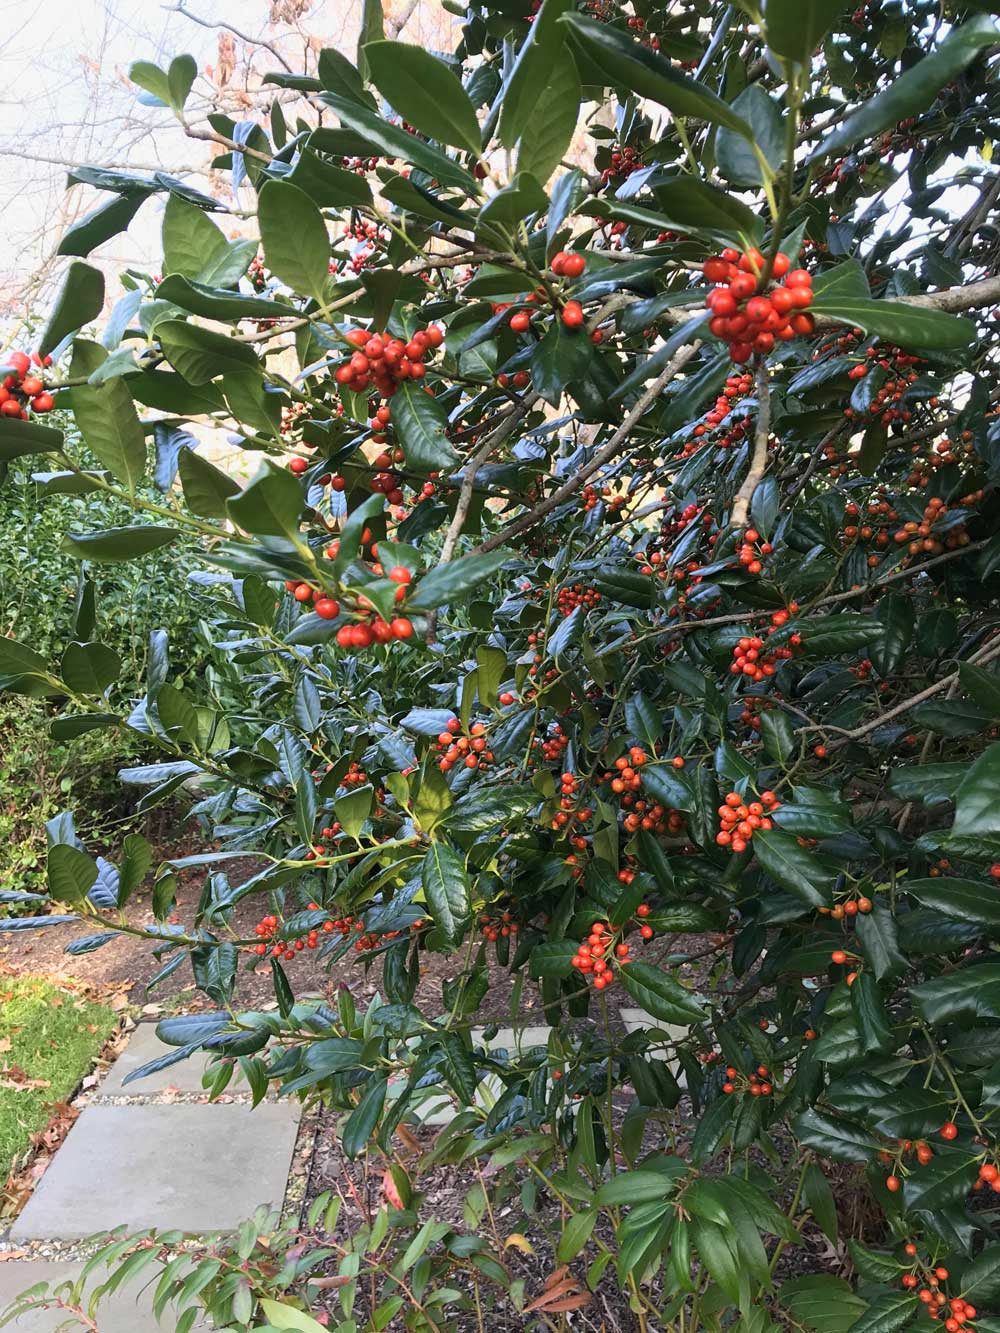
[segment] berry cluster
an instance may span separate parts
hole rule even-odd
[[[44,414],[53,410],[55,403],[53,395],[47,391],[38,370],[51,365],[51,358],[47,356],[42,361],[36,353],[28,354],[17,350],[2,358],[3,363],[12,369],[0,385],[0,415],[28,419],[28,407],[36,414]],[[33,364],[37,370],[32,371]]]
[[[313,602],[313,611],[323,619],[335,619],[340,613],[340,604],[321,590],[305,582],[300,582],[293,580],[286,580],[285,585],[286,590],[291,592],[296,601],[302,603]]]
[[[601,173],[601,180],[603,185],[607,185],[612,179],[621,180],[626,178],[643,167],[643,161],[638,151],[632,147],[616,145],[611,148],[609,164]]]
[[[730,1066],[726,1069],[726,1080],[722,1086],[722,1091],[727,1095],[731,1095],[737,1092],[744,1092],[757,1097],[765,1097],[773,1095],[773,1086],[769,1072],[766,1066],[760,1065],[745,1078],[736,1067]]]
[[[893,536],[893,541],[899,545],[906,543],[908,557],[914,557],[925,554],[932,555],[940,554],[945,550],[954,550],[969,544],[970,538],[964,523],[956,524],[947,520],[949,506],[941,497],[935,496],[930,498],[923,512],[923,519],[919,524],[913,521],[906,522]],[[974,496],[964,497],[961,503],[983,497],[981,491]],[[946,532],[934,535],[933,530],[936,525],[946,528]]]
[[[873,910],[872,900],[866,896],[862,895],[857,897],[852,897],[836,903],[831,909],[821,905],[817,911],[822,915],[829,915],[831,919],[838,920],[855,917],[859,914],[866,915]]]
[[[553,817],[551,826],[554,831],[561,831],[574,822],[580,825],[586,825],[594,815],[591,807],[579,805],[578,789],[579,779],[571,772],[565,772],[561,775],[560,786],[560,809]],[[586,849],[587,840],[578,833],[570,839],[572,844],[580,850]]]
[[[343,625],[337,630],[336,641],[339,647],[361,649],[370,647],[374,644],[385,644],[398,640],[407,640],[413,637],[414,631],[413,623],[407,617],[397,616],[388,621],[378,615],[372,615],[367,619]]]
[[[737,552],[738,562],[752,575],[760,575],[763,567],[762,558],[772,553],[772,545],[768,542],[761,542],[759,533],[751,528],[745,532]]]
[[[541,750],[542,758],[548,762],[559,761],[562,757],[569,745],[569,736],[564,733],[559,723],[555,722],[548,727],[545,737],[536,736],[532,744]]]
[[[775,663],[793,657],[793,648],[801,644],[801,636],[795,634],[790,637],[790,647],[779,647],[765,652],[766,642],[761,636],[742,637],[733,649],[733,661],[730,666],[730,673],[734,675],[742,675],[754,682],[759,682],[774,675],[777,669]]]
[[[731,791],[724,797],[724,804],[719,807],[720,829],[716,836],[716,843],[720,846],[730,847],[733,853],[740,853],[746,850],[756,829],[772,829],[771,813],[780,808],[781,804],[770,790],[761,793],[760,800],[747,803],[739,792]]]
[[[519,930],[519,924],[512,917],[510,911],[503,911],[498,914],[485,913],[480,916],[479,922],[483,936],[490,942],[494,942],[501,937],[509,937],[517,934]]]
[[[283,941],[274,939],[280,924],[278,916],[268,914],[254,927],[254,933],[260,938],[260,942],[252,948],[257,956],[263,957],[269,953],[286,961],[293,960],[297,952],[317,948],[319,943],[320,929],[311,929],[308,934],[293,941]],[[328,920],[321,927],[323,933],[332,933],[336,928],[336,924]],[[307,910],[314,911],[320,910],[318,903],[310,903]]]
[[[455,734],[461,730],[461,725],[457,718],[452,718],[447,725],[448,729],[440,733],[437,738],[437,748],[444,752],[438,766],[442,772],[448,772],[460,762],[468,769],[477,769],[493,762],[494,757],[492,751],[488,748],[487,729],[484,723],[477,722],[470,725],[468,737]]]
[[[587,262],[585,255],[579,252],[571,252],[559,251],[553,258],[550,266],[553,276],[575,279],[583,275],[586,268]]]
[[[444,342],[444,331],[439,325],[431,325],[427,329],[416,331],[408,341],[358,328],[349,330],[344,337],[357,350],[335,369],[334,378],[338,384],[356,393],[365,393],[372,387],[384,398],[390,398],[395,394],[398,384],[409,379],[422,379],[426,373],[425,359]]]
[[[595,607],[601,602],[601,594],[595,589],[578,583],[560,588],[557,597],[557,606],[559,611],[564,617],[568,617],[577,607],[582,606],[586,611]]]
[[[771,276],[785,280],[764,293],[759,290],[766,262],[760,251],[750,250],[741,256],[736,250],[726,249],[719,255],[704,262],[703,272],[706,279],[717,284],[709,293],[705,303],[712,312],[709,328],[713,334],[729,344],[731,358],[738,363],[746,362],[754,352],[765,355],[772,351],[776,341],[786,341],[813,331],[814,321],[805,311],[812,303],[812,278],[806,269],[791,269],[788,257],[780,252],[775,256]]]
[[[630,945],[622,936],[622,932],[612,929],[606,921],[594,921],[589,934],[580,944],[571,961],[572,966],[590,979],[595,989],[602,990],[614,983],[613,962],[624,966],[630,959]],[[651,913],[648,904],[641,903],[636,910],[636,915],[641,921]],[[643,922],[640,926],[641,937],[645,940],[651,939],[654,933],[652,928]]]

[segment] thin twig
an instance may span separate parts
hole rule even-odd
[[[664,370],[647,388],[619,427],[605,445],[565,483],[538,505],[476,548],[476,552],[487,552],[505,544],[508,540],[534,527],[562,503],[573,496],[585,482],[616,455],[620,447],[648,408],[658,397],[678,372],[696,355],[702,344],[700,340],[696,340],[678,352]]]

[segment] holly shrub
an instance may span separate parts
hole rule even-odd
[[[85,497],[62,542],[86,569],[71,637],[54,660],[28,640],[0,639],[3,688],[45,700],[59,741],[102,729],[143,736],[160,757],[121,772],[147,809],[198,777],[198,812],[216,849],[157,867],[139,834],[96,860],[65,813],[48,823],[48,894],[62,909],[40,922],[93,921],[92,949],[124,930],[149,936],[166,975],[187,965],[216,1009],[160,1023],[170,1062],[209,1049],[218,1093],[239,1065],[258,1101],[272,1087],[335,1109],[344,1157],[388,1162],[383,1209],[339,1260],[347,1321],[363,1252],[376,1255],[366,1327],[444,1328],[470,1308],[536,1311],[547,1327],[614,1280],[637,1328],[890,1332],[908,1325],[1000,1329],[1000,1152],[993,1118],[1000,1107],[1000,636],[1000,420],[996,416],[997,174],[991,165],[1000,36],[982,6],[772,0],[756,4],[469,0],[450,55],[382,37],[379,4],[369,2],[357,62],[323,49],[303,73],[274,73],[275,100],[261,120],[188,119],[195,61],[134,65],[132,80],[218,150],[240,208],[172,177],[83,167],[70,175],[105,197],[61,242],[71,261],[38,349],[6,355],[0,455],[42,473],[45,492]],[[190,591],[226,665],[179,684],[167,624],[152,633],[141,696],[120,705],[120,657],[101,637],[100,570],[183,540],[201,551]],[[393,1146],[431,1089],[458,1107],[431,1160],[479,1164],[501,1197],[559,1209],[555,1285],[526,1292],[480,1206],[464,1233],[421,1212],[421,1172]],[[129,280],[97,342],[77,333],[103,309],[104,279],[85,257],[144,208],[162,207],[162,279]],[[502,972],[512,977],[511,1022],[522,1028],[537,993],[549,1043],[497,1050],[479,1012]],[[262,457],[243,489],[198,450],[189,422],[214,423]],[[282,1322],[235,1278],[220,1298],[232,1328]],[[321,958],[339,988],[336,1004],[296,999],[298,955]],[[238,982],[244,968],[270,969],[278,1009],[244,1013]],[[196,913],[174,918],[176,873],[197,866],[207,873]],[[451,961],[434,1005],[413,1004],[422,963],[435,952]],[[150,872],[157,928],[131,924],[128,902]],[[95,466],[45,420],[51,406],[69,409]],[[369,970],[379,994],[362,1014],[349,987]],[[178,481],[156,499],[142,489],[150,466]],[[226,863],[251,853],[260,869],[234,885]],[[252,896],[254,926],[234,926],[236,908]],[[619,1007],[646,1014],[626,1037]],[[98,522],[103,501],[132,520]]]

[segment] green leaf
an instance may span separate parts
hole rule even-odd
[[[0,416],[0,464],[18,457],[62,451],[64,441],[62,431],[39,425],[31,421],[23,421]],[[57,474],[42,474],[47,476]]]
[[[447,844],[434,842],[428,850],[422,865],[421,877],[424,894],[433,920],[448,944],[454,946],[459,940],[471,910],[469,881],[462,856]]]
[[[298,534],[299,520],[304,504],[302,487],[292,474],[268,461],[247,487],[237,497],[226,501],[227,514],[242,528],[256,535],[291,536]]]
[[[868,654],[880,676],[884,679],[894,672],[902,661],[912,639],[915,622],[915,612],[910,598],[894,594],[887,594],[880,602],[875,615],[884,628],[882,639],[872,644]]]
[[[443,565],[438,565],[422,577],[416,586],[416,590],[406,601],[407,610],[430,610],[447,604],[457,597],[466,595],[486,580],[493,577],[510,557],[509,552],[498,550],[491,552],[470,555]]]
[[[167,74],[153,63],[145,61],[136,61],[129,66],[129,77],[131,81],[146,91],[154,99],[165,106],[171,106],[171,92]]]
[[[924,1020],[933,1025],[956,1021],[1000,1017],[1000,962],[990,961],[976,963],[959,970],[909,988],[910,994]]]
[[[762,181],[762,167],[757,151],[763,156],[772,173],[776,172],[784,158],[784,136],[782,114],[777,102],[757,84],[750,84],[732,103],[733,110],[751,127],[753,139],[748,141],[743,130],[737,132],[726,127],[720,128],[716,141],[716,155],[719,174],[732,185],[743,188],[759,186]]]
[[[811,1108],[794,1119],[791,1126],[793,1132],[803,1144],[814,1149],[822,1156],[844,1162],[862,1162],[871,1160],[880,1147],[879,1142],[860,1126],[846,1120],[828,1115]]]
[[[349,99],[333,94],[324,94],[324,100],[334,111],[344,126],[357,132],[371,145],[373,152],[392,158],[399,158],[418,167],[443,186],[455,187],[469,195],[480,194],[479,186],[471,175],[446,155],[399,127],[392,125],[374,112],[358,105]]]
[[[315,152],[306,149],[300,153],[294,169],[284,179],[301,190],[316,204],[322,208],[360,207],[371,206],[372,200],[371,190],[366,180],[352,171],[335,165]]]
[[[353,1160],[365,1150],[372,1138],[374,1129],[380,1118],[384,1107],[388,1082],[385,1077],[371,1084],[358,1105],[348,1118],[344,1125],[341,1138],[341,1146],[347,1157]],[[288,1323],[287,1327],[292,1328],[296,1326]]]
[[[100,271],[81,261],[75,261],[70,265],[39,345],[39,355],[46,355],[69,334],[81,328],[99,315],[103,309],[105,288],[104,277]]]
[[[867,1311],[850,1326],[851,1333],[894,1333],[911,1322],[921,1308],[918,1296],[906,1292],[895,1291],[882,1293],[870,1306]]]
[[[392,400],[392,424],[406,455],[406,466],[421,473],[440,471],[458,462],[458,455],[446,437],[447,414],[434,396],[426,391],[418,382],[408,380],[400,383]]]
[[[868,971],[860,971],[850,989],[851,1005],[863,1053],[890,1050],[893,1038],[884,1002],[880,994],[875,978]]]
[[[777,882],[813,907],[831,905],[830,893],[835,876],[820,864],[814,852],[800,846],[796,837],[776,829],[764,830],[755,830],[751,846],[764,870]]]
[[[812,162],[834,153],[839,153],[860,140],[872,138],[910,116],[924,111],[931,103],[937,92],[958,76],[982,48],[996,44],[1000,34],[987,15],[977,15],[961,27],[952,29],[937,50],[890,81],[885,89],[844,119],[815,149],[808,160]]]
[[[121,659],[113,649],[100,642],[71,642],[66,649],[61,662],[61,677],[70,688],[78,693],[101,695],[118,679],[122,665]]]
[[[107,529],[88,533],[67,533],[62,548],[82,559],[110,563],[129,560],[149,553],[173,542],[179,534],[175,529],[153,526],[139,526]]]
[[[97,207],[71,226],[63,234],[56,252],[63,256],[85,256],[109,239],[126,229],[138,210],[149,196],[149,191],[140,191],[133,194],[122,194]]]
[[[572,8],[572,0],[545,0],[533,20],[529,34],[521,45],[512,71],[503,88],[498,130],[501,142],[511,150],[527,131],[557,62],[561,59],[565,33],[559,18]]]
[[[519,171],[508,185],[497,191],[481,208],[479,218],[481,223],[512,229],[531,214],[541,213],[547,208],[548,199],[538,180],[526,171]]]
[[[905,892],[926,907],[950,917],[1000,928],[1000,900],[995,883],[988,885],[962,879],[941,877],[936,879],[910,880],[903,885]]]
[[[246,240],[230,242],[203,209],[171,193],[165,207],[162,226],[162,241],[164,253],[164,276],[177,275],[212,288],[226,288],[235,285],[245,272],[256,252],[256,243]],[[157,296],[170,301],[169,288],[164,292],[158,292]]]
[[[779,1293],[780,1302],[798,1324],[814,1333],[846,1333],[865,1309],[865,1303],[854,1295],[848,1282],[831,1274],[811,1274],[782,1283]]]
[[[838,1238],[838,1216],[832,1189],[826,1175],[816,1163],[810,1163],[806,1168],[803,1179],[803,1198],[806,1205],[812,1212],[816,1222],[829,1240],[836,1245]],[[782,1292],[783,1301],[785,1295],[783,1287]]]
[[[249,369],[259,370],[260,364],[256,355],[248,345],[239,343],[231,337],[183,320],[166,320],[156,326],[156,333],[165,357],[178,373],[192,385],[202,385],[223,374]]]
[[[855,326],[912,350],[958,351],[966,349],[976,336],[976,326],[972,320],[944,313],[938,310],[889,301],[837,296],[833,294],[821,293],[816,295],[810,310],[817,318],[824,317]]]
[[[226,289],[193,282],[179,273],[164,278],[157,290],[157,297],[194,314],[218,321],[235,321],[245,319],[275,319],[294,313],[288,306],[275,302],[241,295]]]
[[[374,797],[374,789],[369,785],[364,785],[349,792],[335,801],[334,808],[336,819],[342,826],[344,833],[357,842],[362,828],[371,813]]]
[[[572,1214],[564,1226],[557,1247],[557,1262],[561,1264],[571,1262],[584,1249],[601,1215],[597,1207]]]
[[[1000,718],[1000,676],[993,672],[975,666],[967,662],[961,662],[959,666],[959,677],[962,688],[968,691],[972,697],[980,706],[989,710],[995,718]]]
[[[367,80],[369,74],[367,61],[364,52],[367,45],[384,37],[385,26],[383,0],[363,0],[361,23],[358,41],[357,60],[360,80]],[[352,95],[356,95],[356,90],[352,87]]]
[[[574,61],[567,51],[562,51],[556,63],[539,102],[543,114],[533,116],[527,129],[520,139],[517,162],[519,171],[529,173],[544,185],[560,163],[573,141],[580,113],[581,85]]]
[[[704,1019],[704,1009],[700,999],[657,966],[641,962],[630,962],[621,966],[619,974],[626,991],[644,1009],[654,1017],[666,1022],[685,1025]]]
[[[167,73],[167,79],[170,103],[178,111],[183,108],[197,74],[197,65],[194,57],[189,54],[182,54],[172,60]]]
[[[266,263],[271,270],[295,292],[313,296],[319,303],[323,302],[329,276],[330,242],[325,222],[317,206],[303,190],[285,181],[270,180],[263,186],[258,199],[258,221]]]
[[[150,844],[141,834],[133,833],[126,835],[123,844],[123,853],[119,870],[118,905],[123,907],[130,896],[143,882],[152,865],[153,850]]]
[[[421,47],[400,42],[383,40],[369,43],[363,48],[371,80],[388,103],[410,124],[433,140],[466,150],[478,158],[482,148],[481,135],[475,110],[460,81],[446,64]]]
[[[742,117],[705,85],[678,71],[668,59],[657,54],[647,45],[634,41],[617,28],[570,12],[560,22],[568,28],[572,40],[602,72],[610,85],[624,87],[667,108],[677,116],[690,117],[728,128],[752,142],[753,130]]]
[[[764,12],[767,44],[776,54],[801,64],[808,64],[823,39],[847,8],[846,0],[766,0]]]
[[[438,1042],[443,1054],[447,1080],[462,1102],[469,1106],[475,1103],[479,1079],[471,1052],[458,1032],[444,1032]]]
[[[530,364],[533,386],[538,393],[554,407],[558,406],[565,388],[585,376],[591,364],[593,353],[593,345],[584,329],[569,330],[560,319],[555,318],[544,336],[532,349]]]
[[[795,746],[794,733],[789,715],[778,707],[760,714],[762,740],[766,753],[783,765],[793,753]]]
[[[877,980],[900,975],[906,970],[907,962],[898,945],[896,921],[891,911],[881,901],[875,900],[871,913],[856,916],[856,936],[861,945],[867,960],[873,969]]]
[[[502,649],[483,645],[476,649],[477,670],[476,675],[476,687],[479,700],[483,707],[492,708],[496,706],[498,688],[507,670],[507,653]]]
[[[961,1271],[959,1289],[970,1304],[994,1303],[1000,1295],[1000,1244],[992,1244],[986,1246],[969,1265]]]
[[[228,515],[226,502],[241,491],[238,483],[191,449],[185,447],[180,450],[177,457],[177,466],[186,504],[193,514],[211,519],[225,519]]]
[[[294,1333],[328,1333],[328,1330],[310,1315],[287,1304],[270,1299],[261,1298],[260,1304],[264,1314],[274,1329]]]
[[[954,833],[975,836],[1000,833],[1000,803],[997,799],[998,785],[1000,781],[1000,742],[989,747],[973,764],[959,785],[956,794],[956,810],[953,828]]]
[[[74,417],[88,447],[103,465],[132,491],[142,479],[146,466],[146,441],[131,395],[121,379],[113,379],[97,387],[84,384],[76,385],[70,390]],[[106,350],[94,343],[79,338],[75,341],[70,371],[71,377],[85,379],[107,359]]]
[[[685,1173],[684,1164],[673,1158],[660,1159],[666,1170],[642,1168],[619,1173],[599,1187],[594,1196],[594,1204],[598,1207],[614,1207],[623,1204],[636,1204],[662,1201],[671,1194],[678,1178]]]
[[[97,879],[97,866],[91,857],[70,843],[58,843],[49,848],[47,856],[47,881],[49,894],[55,901],[70,903],[84,900]]]

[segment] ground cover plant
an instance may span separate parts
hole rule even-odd
[[[65,1105],[90,1069],[118,1023],[118,1017],[110,1008],[41,978],[4,978],[0,978],[0,1174],[5,1178],[30,1155],[33,1138],[46,1128],[53,1116],[53,1106]]]
[[[624,1328],[889,1333],[905,1327],[1000,1328],[1000,1157],[994,1119],[1000,1106],[1000,695],[997,360],[999,178],[992,164],[999,36],[987,6],[695,3],[470,0],[449,53],[386,39],[373,2],[355,60],[327,48],[300,71],[275,70],[269,116],[245,121],[185,111],[198,72],[191,57],[132,66],[132,81],[218,149],[240,206],[167,176],[85,168],[70,175],[101,195],[61,244],[71,263],[38,347],[6,355],[0,457],[89,507],[62,539],[84,568],[72,636],[53,656],[20,639],[0,639],[0,685],[48,702],[53,738],[138,733],[160,756],[121,773],[147,810],[194,780],[209,851],[158,865],[140,834],[114,848],[83,845],[68,811],[48,822],[48,924],[92,918],[91,948],[130,930],[129,899],[151,874],[162,976],[186,967],[217,1008],[159,1024],[178,1061],[204,1047],[218,1054],[216,1092],[240,1069],[259,1099],[271,1086],[336,1107],[345,1158],[384,1161],[382,1199],[346,1242],[295,1257],[269,1280],[192,1278],[222,1327],[313,1328],[307,1305],[344,1328],[475,1326],[512,1309],[525,1327],[558,1327],[612,1284]],[[114,694],[121,658],[102,640],[97,571],[184,539],[202,551],[190,591],[224,661],[201,679],[177,681],[168,619],[151,635],[143,693],[124,707]],[[118,297],[100,342],[79,333],[102,311],[104,282],[86,256],[145,208],[162,208],[163,264]],[[490,1219],[494,1197],[561,1218],[549,1286],[526,1292]],[[492,968],[510,973],[515,1026],[532,992],[552,1029],[547,1046],[500,1053],[474,1036]],[[427,1162],[481,1166],[463,1226],[423,1209]],[[427,1088],[447,1091],[461,1111],[417,1167],[398,1147]],[[262,457],[244,488],[200,453],[188,422],[215,422]],[[330,1005],[296,999],[297,958],[319,951],[341,988]],[[270,969],[278,1012],[240,1009],[244,968]],[[454,962],[433,1009],[412,1003],[429,952]],[[208,871],[197,912],[175,919],[176,874],[195,865]],[[349,990],[360,968],[376,970],[380,996],[362,1013]],[[848,1195],[869,1202],[865,1235],[842,1234]],[[65,406],[96,465],[46,419]],[[99,497],[134,510],[129,523],[94,521]],[[230,929],[236,904],[260,903],[253,933]],[[614,1017],[623,1001],[650,1017],[626,1037]],[[226,866],[251,852],[263,868],[235,884]],[[252,235],[233,239],[230,214],[250,202]],[[166,1253],[154,1239],[127,1262],[150,1265]],[[140,490],[150,470],[169,484],[158,499]],[[825,1234],[838,1262],[810,1257]]]

